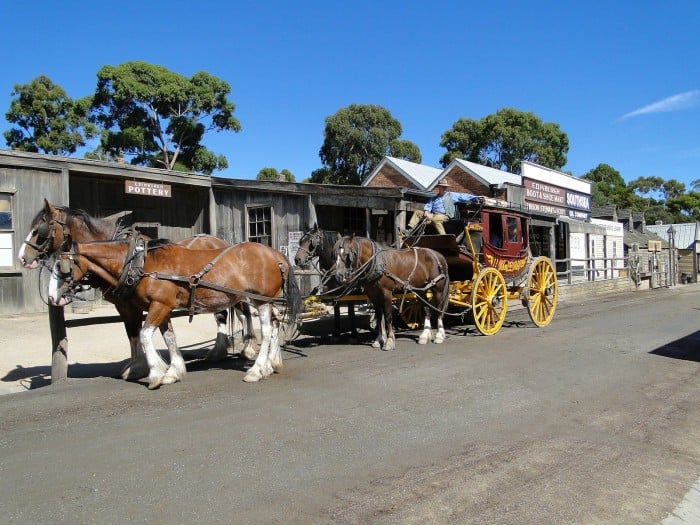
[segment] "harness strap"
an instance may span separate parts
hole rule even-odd
[[[267,302],[279,303],[281,304],[285,302],[285,298],[270,297],[257,294],[251,292],[247,292],[230,288],[208,281],[199,280],[197,285],[225,293],[240,296],[245,298]],[[191,282],[190,277],[186,277],[169,274],[161,272],[154,272],[147,274],[152,278],[190,284]]]
[[[197,274],[189,277],[190,290],[189,307],[189,322],[192,322],[195,308],[194,306],[196,289],[200,283],[201,277],[208,273],[227,251],[234,246],[229,246],[220,252],[213,260],[206,264],[202,270]]]

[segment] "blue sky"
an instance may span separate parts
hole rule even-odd
[[[505,107],[532,112],[544,121],[557,123],[570,139],[568,162],[562,170],[581,176],[602,162],[613,166],[628,182],[642,176],[658,176],[687,184],[700,177],[700,3],[695,0],[665,2],[613,1],[566,2],[556,1],[383,1],[378,0],[281,2],[123,0],[115,3],[39,0],[27,4],[3,2],[0,11],[3,22],[3,66],[0,72],[0,115],[5,116],[14,84],[26,84],[42,73],[64,88],[72,99],[93,93],[99,68],[140,59],[188,76],[202,69],[228,82],[242,132],[207,135],[206,147],[228,158],[230,168],[215,175],[251,180],[263,166],[290,170],[299,182],[322,165],[318,155],[323,140],[324,119],[352,103],[385,106],[403,126],[402,137],[419,145],[424,164],[439,167],[441,135],[460,118],[480,119]],[[0,132],[11,126],[1,117]]]

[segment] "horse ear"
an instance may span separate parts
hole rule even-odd
[[[352,232],[350,236],[350,239],[351,241],[354,240],[355,234],[355,232]]]
[[[342,236],[341,236],[340,232],[337,232],[337,237],[336,237],[338,241],[342,240]]]
[[[45,197],[44,200],[44,208],[47,214],[51,216],[54,216],[56,212],[55,208],[49,202]]]
[[[313,231],[318,231],[318,226],[316,222],[315,222],[313,227],[312,230]]]

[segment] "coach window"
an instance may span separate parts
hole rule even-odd
[[[0,192],[0,267],[14,267],[13,263],[14,259],[13,254],[13,240],[14,232],[13,209],[13,194],[5,192]]]
[[[270,206],[258,206],[256,207],[249,207],[247,211],[248,227],[248,234],[247,236],[249,241],[256,242],[272,247],[272,210]]]

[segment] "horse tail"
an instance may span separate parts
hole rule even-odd
[[[289,324],[296,326],[298,325],[300,320],[299,318],[304,308],[304,302],[295,276],[293,271],[293,267],[288,258],[289,257],[285,257],[288,267],[284,291],[286,302],[286,316]]]
[[[438,260],[440,264],[438,264],[440,271],[444,277],[443,281],[443,292],[441,301],[438,307],[442,316],[445,314],[448,306],[449,300],[449,288],[450,284],[448,268],[447,262],[445,258],[441,253]]]

